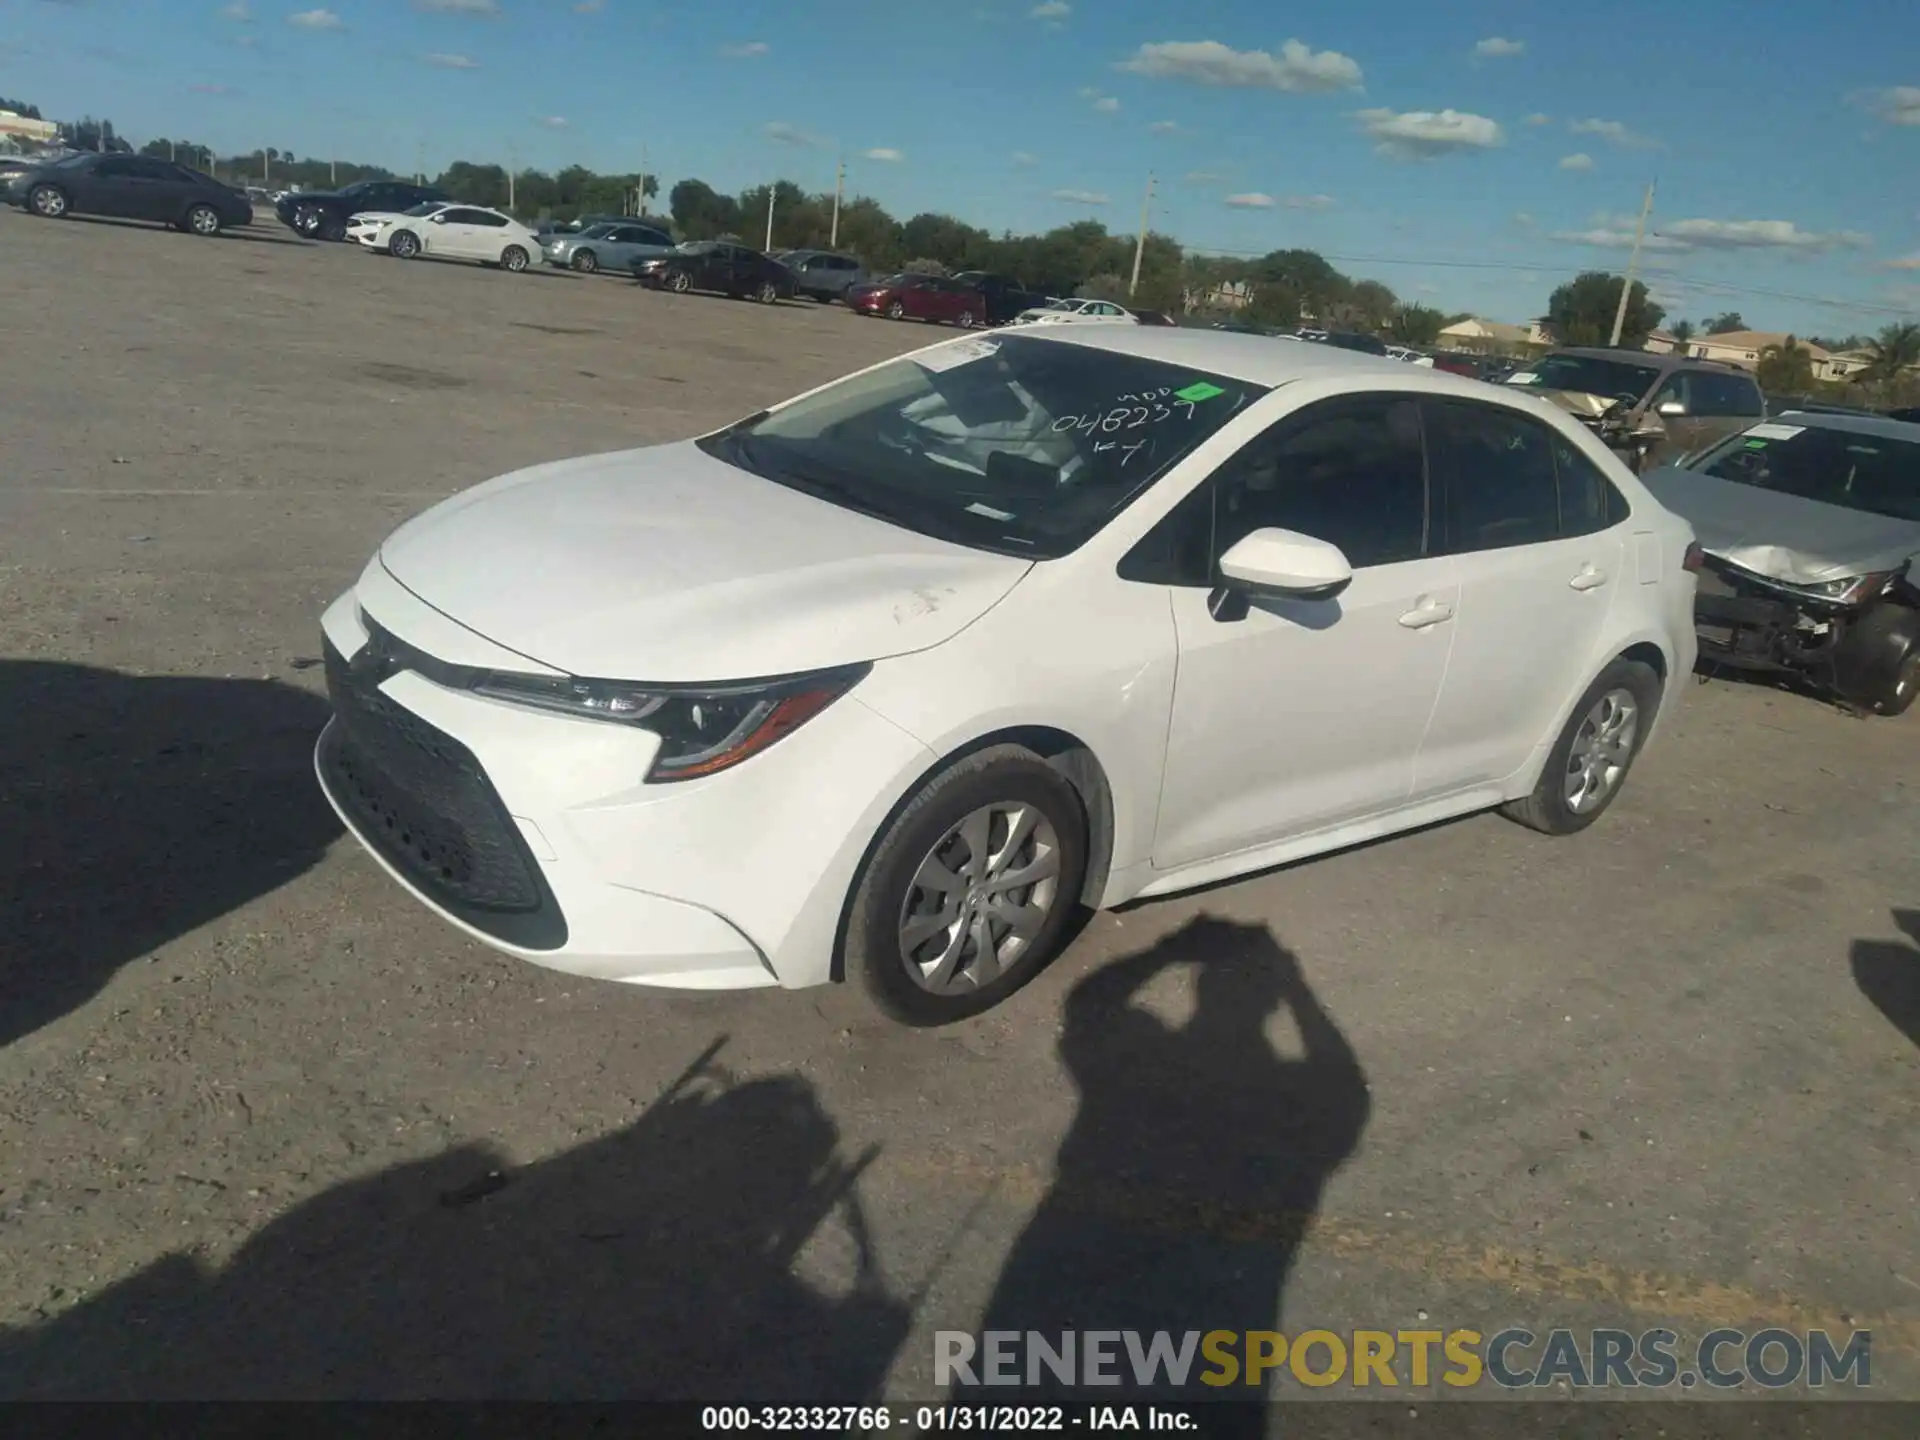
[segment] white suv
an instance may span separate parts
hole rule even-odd
[[[1061,943],[1073,909],[1174,892],[1491,806],[1549,834],[1578,831],[1601,815],[1694,664],[1694,536],[1575,420],[1534,396],[1352,352],[1215,332],[1086,324],[964,338],[870,368],[695,441],[554,463],[494,480],[437,506],[398,530],[322,620],[335,714],[317,749],[320,780],[344,820],[395,878],[453,923],[513,955],[585,976],[679,987],[803,986],[856,976],[885,1011],[909,1023],[938,1023],[984,1010],[1024,983]]]

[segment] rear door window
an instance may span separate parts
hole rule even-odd
[[[1427,402],[1426,411],[1441,504],[1441,539],[1446,552],[1458,554],[1554,540],[1560,536],[1560,505],[1554,441],[1559,438],[1547,425],[1504,408],[1452,400]]]

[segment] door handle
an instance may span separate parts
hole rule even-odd
[[[1577,591],[1589,591],[1605,585],[1609,578],[1605,572],[1590,564],[1586,564],[1569,581],[1570,587]]]
[[[1423,596],[1415,608],[1399,616],[1399,625],[1411,629],[1421,629],[1442,623],[1452,618],[1454,612],[1452,606]]]

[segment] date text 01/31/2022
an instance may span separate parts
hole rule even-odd
[[[701,1430],[712,1432],[766,1432],[867,1433],[897,1428],[921,1432],[960,1431],[980,1433],[1127,1430],[1186,1432],[1198,1429],[1196,1418],[1184,1407],[1155,1405],[881,1405],[857,1406],[708,1406],[701,1410]]]

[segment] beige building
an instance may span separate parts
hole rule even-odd
[[[1553,345],[1554,341],[1542,322],[1536,319],[1523,326],[1471,317],[1444,328],[1438,332],[1437,344],[1442,348],[1484,354],[1511,352]]]
[[[1783,333],[1740,330],[1714,335],[1697,335],[1688,342],[1688,353],[1691,357],[1732,363],[1750,369],[1757,368],[1761,355],[1770,347],[1784,344],[1790,338],[1794,338],[1796,345],[1806,350],[1812,359],[1814,374],[1817,379],[1827,378],[1824,368],[1831,360],[1829,353],[1822,348]]]

